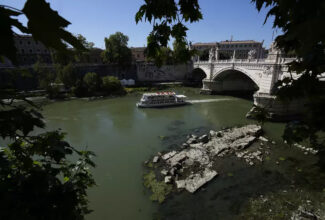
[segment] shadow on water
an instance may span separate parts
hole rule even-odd
[[[226,91],[228,92],[216,93],[213,92],[212,95],[220,95],[229,96],[242,99],[250,101],[253,101],[253,96],[256,91]]]

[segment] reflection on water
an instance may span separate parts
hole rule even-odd
[[[188,193],[182,193],[174,196],[161,206],[156,205],[148,199],[149,195],[142,185],[142,177],[144,170],[142,163],[157,152],[177,147],[186,137],[190,133],[201,133],[206,132],[210,129],[219,129],[232,126],[253,123],[244,116],[252,105],[251,101],[222,96],[203,96],[198,94],[198,90],[179,88],[179,93],[185,93],[195,104],[174,108],[152,109],[139,109],[134,106],[141,96],[132,96],[88,102],[77,100],[66,102],[54,103],[44,107],[44,113],[49,129],[61,128],[68,133],[67,139],[74,145],[82,147],[86,146],[97,154],[95,160],[97,167],[93,172],[98,186],[89,191],[91,207],[95,211],[86,219],[153,219],[153,216],[170,219],[213,219],[232,216],[228,213],[236,213],[247,198],[252,196],[259,191],[275,190],[278,185],[287,181],[279,171],[271,166],[264,169],[257,167],[252,169],[244,166],[236,160],[225,160],[222,166],[234,174],[233,178],[221,175],[209,184],[205,190],[192,195]],[[269,123],[264,126],[267,134],[278,142],[284,125]]]

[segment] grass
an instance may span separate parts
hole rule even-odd
[[[144,175],[144,186],[151,190],[152,192],[152,196],[151,194],[150,199],[153,201],[157,201],[160,203],[164,202],[164,201],[169,194],[170,194],[172,190],[172,186],[167,184],[162,181],[157,181],[155,173],[152,171],[150,171],[150,172]]]

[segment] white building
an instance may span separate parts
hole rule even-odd
[[[267,55],[267,51],[263,46],[264,41],[260,42],[259,42],[252,40],[230,41],[226,40],[226,41],[207,43],[198,43],[192,44],[192,48],[197,50],[199,51],[210,50],[211,48],[215,48],[218,52],[219,56],[218,59],[231,59],[235,53],[235,59],[246,59],[250,56],[249,55],[250,50],[252,55],[256,58],[265,58]]]

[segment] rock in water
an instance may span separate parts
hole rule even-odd
[[[171,151],[171,152],[164,154],[162,157],[163,160],[167,160],[172,157],[178,152],[175,151]]]
[[[205,184],[214,178],[214,177],[219,174],[215,171],[207,168],[201,173],[198,173],[192,174],[185,179],[176,181],[177,188],[185,188],[188,192],[193,193],[196,191]]]
[[[152,162],[155,163],[157,163],[159,159],[159,156],[156,156],[154,157]]]
[[[210,140],[209,139],[208,135],[203,135],[199,137],[198,140],[198,141],[202,143],[206,143]]]
[[[173,176],[166,176],[164,180],[165,183],[171,183],[172,177]]]
[[[268,139],[262,136],[259,137],[259,138],[261,141],[268,142]]]

